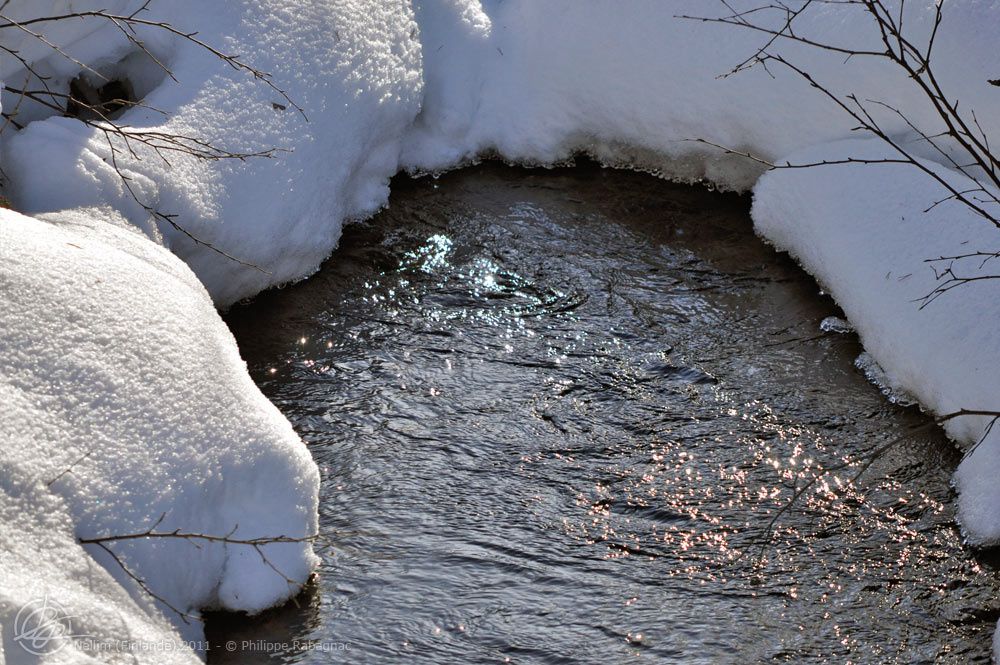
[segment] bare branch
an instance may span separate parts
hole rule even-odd
[[[238,538],[233,536],[238,529],[238,524],[228,533],[223,535],[216,535],[182,531],[178,529],[171,531],[158,531],[157,529],[167,516],[165,512],[145,531],[122,534],[83,538],[78,538],[78,542],[84,545],[96,545],[109,554],[123,571],[146,593],[180,616],[187,624],[189,618],[200,619],[178,609],[152,590],[148,583],[131,570],[109,545],[113,543],[138,540],[161,539],[177,539],[187,541],[197,548],[201,548],[201,543],[216,543],[251,547],[259,556],[263,564],[270,568],[292,588],[301,587],[301,582],[291,578],[279,569],[266,555],[265,549],[267,545],[287,543],[311,543],[319,539],[319,534],[302,537],[289,537],[284,535],[252,538]]]
[[[200,617],[190,614],[179,609],[172,604],[160,595],[154,592],[144,580],[127,567],[125,563],[104,543],[93,543],[109,555],[128,577],[134,581],[139,587],[143,591],[148,595],[161,603],[166,607],[178,615],[185,624],[191,624],[189,620],[202,621]]]
[[[174,215],[160,210],[142,200],[132,185],[120,162],[121,155],[140,162],[143,148],[169,164],[170,154],[184,155],[207,161],[270,158],[285,150],[278,148],[250,151],[225,150],[207,139],[155,130],[130,127],[113,119],[110,109],[143,108],[166,116],[166,112],[137,100],[118,98],[102,100],[96,103],[77,94],[54,90],[46,77],[30,62],[16,51],[0,43],[0,51],[14,58],[24,70],[26,77],[23,86],[5,85],[4,90],[17,96],[13,108],[3,112],[0,134],[9,127],[19,130],[26,126],[17,116],[26,100],[55,113],[71,115],[103,136],[110,152],[110,162],[128,194],[158,224],[166,224],[196,244],[239,264],[267,274],[267,270],[248,261],[238,258],[187,230]],[[153,0],[146,0],[137,10],[126,16],[103,10],[71,12],[40,16],[17,21],[3,13],[8,3],[0,4],[0,28],[18,31],[43,44],[54,53],[95,77],[107,81],[106,76],[77,59],[47,38],[40,28],[59,21],[94,20],[110,24],[172,79],[176,80],[174,74],[139,38],[139,29],[159,30],[191,43],[213,55],[234,69],[247,73],[279,94],[286,104],[276,104],[282,108],[293,107],[307,120],[304,110],[274,83],[270,75],[246,63],[237,55],[227,54],[198,37],[198,33],[182,31],[167,22],[144,18]],[[41,87],[29,85],[35,79]]]
[[[721,16],[682,16],[687,19],[733,26],[766,35],[766,41],[756,52],[723,76],[728,76],[747,68],[760,66],[773,76],[769,65],[778,64],[805,81],[856,123],[854,130],[869,134],[891,148],[896,156],[883,159],[850,158],[795,164],[786,162],[779,164],[750,153],[701,139],[692,141],[715,147],[727,154],[740,156],[772,169],[810,168],[840,164],[906,164],[918,169],[938,184],[947,193],[926,208],[925,213],[948,201],[960,203],[995,227],[1000,228],[1000,157],[992,151],[990,141],[974,110],[960,111],[958,102],[950,100],[940,83],[932,66],[931,57],[943,18],[943,3],[935,3],[933,23],[925,44],[916,44],[904,31],[905,12],[903,1],[892,12],[882,0],[803,0],[794,8],[780,0],[755,6],[743,11],[735,11],[728,0],[718,0],[728,13]],[[810,72],[771,50],[780,42],[791,42],[852,58],[861,56],[887,60],[897,66],[913,83],[933,110],[941,125],[940,129],[925,132],[899,107],[881,100],[860,100],[856,95],[837,93],[815,78]],[[822,4],[851,5],[866,13],[877,30],[883,50],[851,48],[811,39],[796,31],[795,25],[811,6]],[[928,144],[944,164],[974,181],[973,187],[957,187],[951,179],[916,156],[904,141],[885,130],[872,112],[873,108],[882,109],[902,121],[917,138],[915,142]],[[919,301],[922,308],[959,286],[977,281],[1000,279],[1000,275],[959,275],[951,263],[934,271],[941,284]],[[944,262],[943,258],[932,260],[935,265]],[[990,82],[1000,86],[999,79]]]

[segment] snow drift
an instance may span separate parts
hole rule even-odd
[[[724,6],[699,0],[591,0],[346,0],[239,0],[224,3],[154,2],[147,18],[169,21],[268,73],[290,99],[189,42],[151,28],[138,31],[144,44],[177,77],[175,82],[108,23],[93,18],[50,28],[68,59],[21,33],[15,45],[60,90],[82,71],[76,61],[110,77],[127,78],[144,102],[168,113],[132,107],[119,120],[137,128],[203,138],[237,153],[280,149],[270,158],[204,160],[178,154],[166,162],[145,150],[113,156],[101,132],[28,103],[20,109],[26,128],[2,136],[0,156],[9,180],[5,193],[26,213],[60,212],[42,222],[5,213],[2,246],[16,316],[4,325],[4,398],[16,407],[0,421],[17,443],[5,459],[34,480],[4,486],[5,496],[32,506],[59,500],[60,548],[80,560],[69,531],[91,536],[127,526],[140,529],[165,511],[165,525],[224,532],[237,523],[255,533],[306,532],[314,525],[315,470],[285,422],[254,390],[201,285],[159,243],[187,262],[219,307],[311,273],[336,245],[344,221],[365,216],[386,203],[388,178],[400,169],[437,172],[487,155],[530,164],[555,164],[582,151],[610,164],[745,192],[754,187],[764,167],[692,139],[752,152],[767,160],[822,159],[851,152],[882,154],[871,143],[845,143],[854,123],[792,72],[757,68],[724,77],[767,40],[759,33],[677,17],[724,14]],[[1000,354],[987,284],[949,295],[921,311],[915,300],[934,287],[926,259],[971,244],[994,250],[990,227],[953,205],[922,212],[938,196],[934,184],[916,171],[856,165],[835,170],[770,173],[756,186],[754,215],[759,233],[793,254],[831,290],[888,376],[938,414],[961,408],[996,408]],[[1000,93],[985,82],[1000,75],[996,0],[953,0],[937,39],[935,67],[948,94],[975,109],[987,135],[1000,130]],[[282,580],[257,585],[260,561],[237,549],[207,548],[186,578],[171,555],[181,543],[120,547],[128,562],[171,588],[169,602],[193,609],[209,603],[254,610],[283,597]],[[885,63],[781,43],[777,49],[836,92],[891,102],[928,133],[936,133],[935,115],[908,78]],[[997,493],[987,482],[1000,461],[995,436],[979,446],[957,472],[962,522],[974,543],[1000,543]],[[859,6],[820,2],[798,20],[800,34],[849,46],[871,46],[877,35]],[[15,1],[3,10],[17,18],[88,7],[128,13],[141,2]],[[932,28],[932,0],[908,4],[907,29],[918,40]],[[292,579],[302,579],[311,562],[308,546],[275,548]],[[948,423],[948,433],[967,446],[980,437],[984,422],[965,417]],[[914,129],[884,108],[877,118],[891,135],[909,142]],[[174,218],[200,242],[149,214],[123,185],[122,174],[142,203]],[[21,64],[4,57],[0,73],[8,83],[26,80]],[[92,448],[96,451],[49,488],[38,485]],[[261,505],[277,505],[282,516],[261,514]],[[736,10],[758,4],[737,0]]]
[[[755,31],[679,17],[720,17],[729,13],[721,2],[698,0],[636,0],[626,4],[610,1],[427,0],[415,3],[423,47],[426,88],[422,110],[404,145],[403,162],[408,169],[435,171],[492,152],[512,161],[551,164],[584,151],[608,163],[651,170],[675,180],[705,180],[724,189],[749,190],[764,168],[692,140],[702,139],[774,161],[798,149],[847,137],[855,123],[794,73],[775,65],[768,71],[759,67],[726,76],[767,42],[767,36]],[[935,46],[936,69],[947,91],[977,110],[988,134],[1000,130],[996,89],[985,83],[1000,71],[1000,57],[994,47],[996,16],[1000,3],[970,0],[950,3]],[[932,124],[935,117],[910,80],[886,62],[871,58],[855,58],[779,41],[771,50],[803,66],[835,91],[888,101],[905,109],[919,127]],[[820,2],[796,19],[796,32],[807,38],[848,47],[879,48],[878,33],[862,6]],[[933,2],[909,3],[906,32],[918,43],[933,26]],[[890,111],[877,114],[890,133],[908,133],[910,128]],[[785,14],[779,10],[754,16],[779,28]],[[748,0],[728,3],[737,11],[768,4]]]

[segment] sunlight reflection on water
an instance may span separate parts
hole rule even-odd
[[[937,433],[912,436],[875,462],[857,485],[848,484],[860,467],[846,466],[807,485],[818,469],[867,460],[866,454],[925,419],[886,401],[851,364],[861,350],[852,334],[821,334],[820,321],[839,314],[807,277],[752,236],[744,199],[670,185],[645,176],[586,168],[535,173],[485,165],[431,181],[397,181],[391,207],[372,222],[349,230],[335,258],[311,280],[234,309],[229,318],[255,379],[297,427],[324,471],[320,526],[335,546],[325,557],[308,621],[293,609],[271,613],[272,628],[237,622],[219,630],[222,636],[248,630],[340,639],[353,645],[340,662],[614,662],[635,656],[688,662],[988,660],[990,631],[998,613],[996,574],[961,546],[948,482],[958,455]],[[308,652],[283,654],[287,661],[326,662]],[[801,490],[794,510],[782,509]]]

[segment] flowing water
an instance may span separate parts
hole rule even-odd
[[[820,321],[839,312],[807,275],[752,235],[747,199],[587,165],[549,171],[483,165],[436,179],[395,179],[390,207],[369,222],[349,227],[335,256],[311,279],[240,306],[227,316],[254,378],[306,440],[322,472],[320,523],[326,545],[318,578],[295,605],[254,617],[213,617],[208,626],[212,663],[296,662],[405,663],[830,662],[986,662],[1000,603],[996,567],[962,546],[949,479],[960,455],[917,411],[890,404],[852,364],[861,350],[855,335],[821,331]],[[806,486],[818,466],[835,467],[848,459],[871,466],[844,467]],[[898,436],[902,440],[876,459],[870,453]]]

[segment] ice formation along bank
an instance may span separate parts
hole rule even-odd
[[[988,281],[957,291],[921,311],[913,300],[934,283],[925,258],[970,246],[995,249],[991,228],[957,204],[924,211],[939,195],[923,175],[903,165],[853,165],[763,174],[761,166],[690,140],[696,138],[754,153],[773,161],[883,154],[879,142],[854,141],[850,119],[794,74],[757,69],[719,78],[763,45],[760,33],[676,18],[725,11],[703,0],[594,1],[468,0],[260,0],[152,2],[146,20],[168,22],[267,72],[291,100],[197,45],[154,26],[136,26],[146,54],[113,23],[99,16],[31,26],[45,41],[11,23],[90,9],[126,16],[144,4],[137,0],[13,0],[2,8],[0,79],[10,86],[34,85],[26,66],[64,93],[76,78],[124,80],[143,105],[127,109],[118,121],[136,129],[209,139],[228,152],[280,151],[269,158],[213,160],[171,153],[168,163],[146,150],[113,154],[101,130],[29,101],[17,107],[20,129],[6,127],[0,141],[6,195],[23,214],[0,211],[4,311],[0,368],[2,451],[0,622],[8,632],[20,608],[47,594],[87,620],[86,633],[115,637],[125,620],[131,633],[150,637],[201,632],[163,604],[193,615],[207,605],[255,611],[288,598],[316,564],[308,542],[267,545],[279,577],[251,547],[136,541],[114,549],[129,569],[162,595],[155,603],[99,548],[76,539],[149,528],[219,534],[239,526],[238,537],[306,536],[315,532],[318,473],[301,441],[250,381],[231,337],[214,309],[313,272],[335,247],[344,221],[368,216],[387,202],[389,177],[401,170],[440,171],[488,154],[523,163],[556,163],[582,151],[610,164],[653,170],[666,177],[755,192],[754,217],[759,234],[795,256],[834,295],[889,378],[938,414],[962,408],[996,409],[1000,395],[998,305]],[[952,0],[937,39],[936,64],[946,90],[976,111],[987,135],[999,136],[1000,91],[985,82],[1000,76],[1000,53],[994,47],[1000,4],[992,0]],[[933,127],[935,118],[909,81],[888,65],[781,43],[779,50],[836,91],[893,102],[919,127]],[[975,544],[1000,543],[1000,432],[994,432],[964,461],[957,473],[961,522]],[[878,37],[858,7],[825,3],[800,16],[799,30],[820,40],[865,47]],[[946,425],[955,441],[968,446],[983,434],[984,420],[964,417]],[[918,36],[932,29],[932,1],[909,3],[907,26]],[[913,138],[913,129],[889,112],[879,119],[894,136]],[[150,217],[147,207],[174,214],[186,233]],[[176,662],[197,661],[196,653],[171,653]],[[3,109],[13,110],[18,96],[4,92]]]

